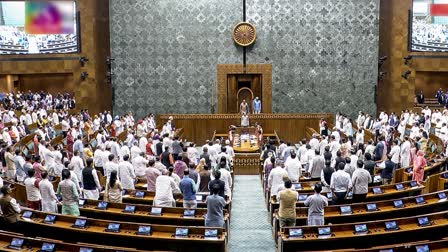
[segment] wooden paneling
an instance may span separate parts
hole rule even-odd
[[[240,125],[241,117],[239,114],[210,114],[206,115],[192,114],[187,114],[183,115],[159,115],[157,120],[159,124],[167,121],[169,116],[173,116],[177,128],[183,128],[184,130],[182,137],[194,142],[200,145],[204,144],[206,140],[211,140],[214,132],[221,133],[227,133],[230,125]],[[326,118],[330,122],[334,120],[334,114],[264,114],[254,115],[250,114],[250,124],[253,125],[258,121],[262,126],[265,134],[268,133],[274,133],[275,130],[280,138],[289,141],[296,143],[301,139],[306,137],[305,131],[307,127],[318,129],[319,120],[322,118]]]
[[[61,74],[66,74],[64,80],[60,81],[65,83],[69,82],[71,83],[65,86],[67,91],[75,94],[79,108],[88,108],[92,113],[97,113],[105,109],[111,109],[112,105],[110,86],[106,81],[106,77],[105,58],[110,55],[109,34],[109,0],[78,0],[78,9],[80,13],[80,20],[81,42],[82,52],[76,54],[42,55],[2,55],[0,58],[0,75],[20,75],[25,74],[28,83],[39,83],[43,75],[40,74],[46,74],[48,79],[52,79],[51,74],[55,74],[55,78],[59,78]],[[0,91],[8,91],[9,86],[5,85],[4,78],[0,76]],[[84,67],[80,67],[79,58],[82,56],[86,56],[89,60]],[[81,81],[80,74],[84,71],[88,72],[89,76],[87,80]],[[47,79],[43,78],[42,83]]]
[[[439,88],[442,88],[445,93],[448,89],[448,71],[446,72],[428,71],[418,71],[416,72],[415,83],[415,89],[418,93],[421,89],[426,97],[434,97],[436,93]]]
[[[228,75],[235,74],[257,74],[261,75],[262,85],[262,113],[272,113],[272,64],[247,64],[245,70],[242,64],[218,64],[217,69],[218,100],[218,113],[227,113],[228,99]]]
[[[74,89],[73,82],[74,84],[73,77],[73,73],[55,73],[51,74],[29,74],[19,75],[19,86],[15,89],[26,93],[29,89],[33,92],[37,92],[45,90],[53,94],[62,93],[69,91]]]

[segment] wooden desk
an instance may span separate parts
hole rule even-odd
[[[374,194],[372,191],[374,187],[369,187],[369,191],[366,198],[365,202],[372,202],[381,200],[394,199],[398,199],[404,197],[421,194],[419,193],[426,187],[422,186],[416,187],[414,188],[410,187],[410,181],[401,183],[399,183],[404,185],[404,190],[395,190],[395,184],[386,185],[378,187],[384,192],[381,194]],[[272,215],[275,211],[275,210],[279,208],[279,203],[274,195],[270,200],[270,204],[269,208],[270,216],[271,224],[272,222]],[[304,206],[304,201],[298,201],[296,205],[297,207]],[[325,196],[327,196],[326,193],[321,193]],[[313,195],[311,194],[305,194],[306,195]],[[351,203],[350,201],[346,203]],[[331,202],[331,200],[328,201]]]
[[[435,241],[426,241],[406,243],[395,244],[387,246],[380,246],[368,249],[363,249],[364,252],[377,252],[381,250],[388,250],[392,249],[395,252],[412,252],[419,251],[417,246],[428,246],[431,252],[442,252],[447,251],[448,245],[448,240],[447,238],[439,240]],[[333,252],[351,252],[358,251],[355,249],[345,249],[341,250],[333,250]]]
[[[332,235],[327,238],[318,237],[318,227],[314,227],[302,226],[293,228],[302,228],[304,236],[301,238],[289,238],[289,228],[285,228],[279,235],[279,251],[285,252],[288,251],[297,251],[298,248],[305,248],[308,250],[326,250],[354,248],[359,249],[369,248],[375,246],[383,246],[383,245],[418,241],[432,239],[439,239],[444,238],[448,229],[448,221],[447,217],[448,211],[411,217],[376,221],[371,221],[362,223],[344,224],[335,224],[330,226]],[[369,232],[365,234],[354,234],[354,224],[366,224]],[[385,221],[390,221],[395,220],[400,229],[392,231],[385,231]],[[418,226],[417,217],[427,217],[432,222],[431,226]]]
[[[214,240],[203,239],[206,228],[202,227],[189,227],[189,234],[188,238],[182,238],[174,237],[176,226],[162,225],[151,225],[152,230],[152,234],[148,236],[141,235],[137,235],[138,226],[144,226],[149,224],[111,221],[91,219],[87,218],[87,228],[81,229],[72,227],[78,217],[56,214],[55,224],[47,224],[43,222],[46,214],[38,211],[33,211],[32,221],[28,221],[21,219],[20,221],[23,226],[24,233],[28,236],[33,236],[37,235],[45,237],[50,237],[54,239],[60,239],[69,242],[75,242],[81,240],[85,242],[101,244],[110,246],[132,247],[138,249],[144,249],[149,248],[163,250],[188,251],[226,251],[227,247],[227,234],[223,228],[213,228],[218,230],[218,238]],[[120,232],[106,232],[105,230],[111,222],[121,224]]]
[[[38,238],[25,237],[21,234],[17,233],[13,233],[5,231],[0,231],[0,251],[9,251],[13,252],[29,250],[30,251],[37,251],[41,249],[43,243],[51,243],[55,244],[55,251],[79,252],[81,248],[90,248],[96,251],[106,252],[117,251],[127,251],[125,252],[137,251],[137,250],[125,247],[121,247],[105,246],[93,244],[85,243],[76,243],[78,244],[70,243],[66,243],[62,241],[50,239],[41,238],[37,237]],[[13,238],[24,239],[22,250],[8,248]],[[143,251],[142,249],[138,251]]]
[[[121,221],[141,223],[146,223],[164,225],[193,226],[205,226],[205,221],[204,216],[207,212],[207,208],[195,208],[195,217],[189,218],[184,218],[183,215],[185,208],[162,207],[162,215],[158,216],[149,214],[151,210],[152,206],[131,204],[135,207],[135,213],[126,213],[123,211],[128,204],[120,203],[108,203],[108,207],[107,210],[101,210],[96,208],[100,201],[92,200],[86,200],[84,207],[80,207],[80,212],[82,216],[94,219],[100,219],[116,221]],[[228,230],[229,226],[229,214],[226,209],[224,213],[225,226],[225,230]]]
[[[414,216],[422,214],[427,214],[439,211],[443,211],[447,209],[448,205],[448,201],[439,201],[438,194],[439,192],[404,198],[401,199],[404,205],[404,208],[394,208],[394,200],[380,201],[375,202],[378,209],[377,211],[367,211],[367,203],[362,203],[348,204],[345,206],[350,206],[352,210],[352,214],[346,215],[341,214],[340,210],[340,206],[329,206],[325,208],[325,223],[339,224],[360,222],[365,221],[378,220],[391,218],[408,217]],[[296,210],[297,217],[296,218],[296,226],[303,226],[307,225],[308,207],[298,207]],[[273,231],[276,238],[280,229],[279,224],[279,216],[278,218],[277,210],[273,215]],[[426,200],[426,204],[416,204],[416,198],[420,196]],[[448,190],[446,190],[445,193],[448,194]]]

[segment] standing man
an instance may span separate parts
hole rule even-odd
[[[278,216],[279,214],[279,222],[281,228],[288,227],[292,227],[296,225],[296,205],[298,197],[297,191],[291,188],[293,183],[289,179],[284,182],[285,188],[284,190],[280,191],[278,195],[279,209]]]
[[[123,161],[119,163],[118,168],[118,173],[123,189],[135,190],[134,181],[136,177],[134,170],[134,168],[132,165],[129,161],[129,155],[127,154],[123,156]]]
[[[189,169],[185,169],[184,171],[184,175],[179,185],[181,191],[183,195],[183,207],[186,208],[195,208],[197,207],[196,196],[196,185],[194,181],[189,176]]]
[[[86,161],[87,166],[82,170],[81,182],[83,185],[83,189],[84,197],[87,199],[91,199],[98,200],[99,196],[99,192],[101,191],[101,186],[98,177],[97,172],[93,167],[93,159],[89,157]]]
[[[261,103],[261,99],[260,101],[259,97],[256,97],[253,102],[253,106],[254,114],[260,114],[261,112],[262,105]]]
[[[52,183],[47,179],[48,175],[47,171],[43,171],[42,174],[42,179],[39,184],[39,187],[40,193],[42,197],[42,211],[45,212],[57,213],[58,212],[57,203],[58,201]]]
[[[248,114],[249,112],[249,107],[245,99],[244,98],[240,105],[240,113],[243,114]]]
[[[277,189],[282,183],[283,185],[283,177],[288,177],[288,172],[283,168],[284,164],[282,160],[278,159],[276,161],[276,167],[273,169],[271,171],[268,178],[268,188],[271,192],[271,196],[273,195],[277,195]]]
[[[353,191],[353,201],[354,203],[363,202],[366,198],[368,191],[368,184],[372,182],[372,178],[369,172],[365,169],[363,167],[364,164],[362,160],[358,160],[357,163],[357,168],[353,173],[352,177]]]
[[[345,198],[348,191],[349,192],[352,187],[352,181],[349,174],[344,171],[345,165],[344,163],[340,163],[336,168],[337,171],[332,174],[330,182],[330,188],[332,192],[333,198],[333,205],[343,204],[345,202]]]
[[[220,189],[221,189],[219,185],[214,183],[211,189],[212,194],[206,198],[207,209],[207,213],[205,219],[205,226],[208,227],[223,227],[224,225],[224,219],[223,210],[226,204],[226,202],[224,198],[219,195]]]
[[[310,226],[320,226],[325,224],[324,219],[324,208],[328,206],[328,199],[322,195],[320,194],[322,190],[322,186],[320,183],[316,183],[314,186],[315,195],[310,196],[305,200],[304,205],[308,207],[308,216],[307,225]]]
[[[7,223],[12,224],[13,224],[17,223],[20,217],[19,215],[21,211],[20,206],[16,201],[15,199],[11,197],[10,192],[11,194],[11,189],[7,186],[3,186],[0,190],[1,194],[4,196],[0,198],[0,207],[3,214],[3,216]]]

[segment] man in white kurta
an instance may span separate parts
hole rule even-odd
[[[402,143],[400,151],[401,161],[401,167],[408,167],[410,164],[410,158],[411,152],[410,154],[411,144],[407,136],[405,136],[405,140],[403,144]]]
[[[167,207],[175,207],[176,205],[173,194],[177,193],[181,193],[179,188],[176,184],[173,178],[169,177],[166,171],[162,174],[162,175],[157,177],[155,185],[156,189],[155,192],[154,203],[153,201],[154,206]]]
[[[57,204],[58,201],[52,184],[48,179],[48,173],[44,170],[41,175],[42,179],[39,183],[39,188],[41,196],[42,208],[42,212],[47,212],[58,213]]]
[[[82,181],[81,180],[82,175],[81,172],[84,167],[84,163],[82,159],[79,155],[79,151],[75,151],[73,156],[70,162],[73,166],[73,170],[76,175],[78,181]]]
[[[144,157],[145,155],[144,151],[143,153],[142,151],[139,156],[135,157],[132,161],[132,164],[134,168],[135,174],[137,177],[141,177],[144,178],[146,173],[146,168],[148,164],[149,161]]]
[[[123,161],[121,161],[118,165],[118,173],[123,189],[135,190],[134,181],[136,177],[134,170],[134,168],[132,165],[128,160],[129,160],[129,155],[124,155],[123,157]]]
[[[288,176],[288,172],[284,169],[283,168],[283,161],[277,159],[276,163],[276,167],[273,169],[271,171],[268,178],[268,188],[269,188],[271,192],[271,196],[273,195],[277,195],[277,188],[284,183],[283,181],[283,177],[287,177]]]

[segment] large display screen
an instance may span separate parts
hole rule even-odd
[[[6,1],[0,0],[0,55],[17,54],[50,54],[73,53],[78,52],[78,32],[76,10],[76,4],[74,0],[56,1]]]
[[[412,17],[411,28],[411,51],[430,52],[448,52],[448,0],[413,0],[413,5],[411,19]]]

